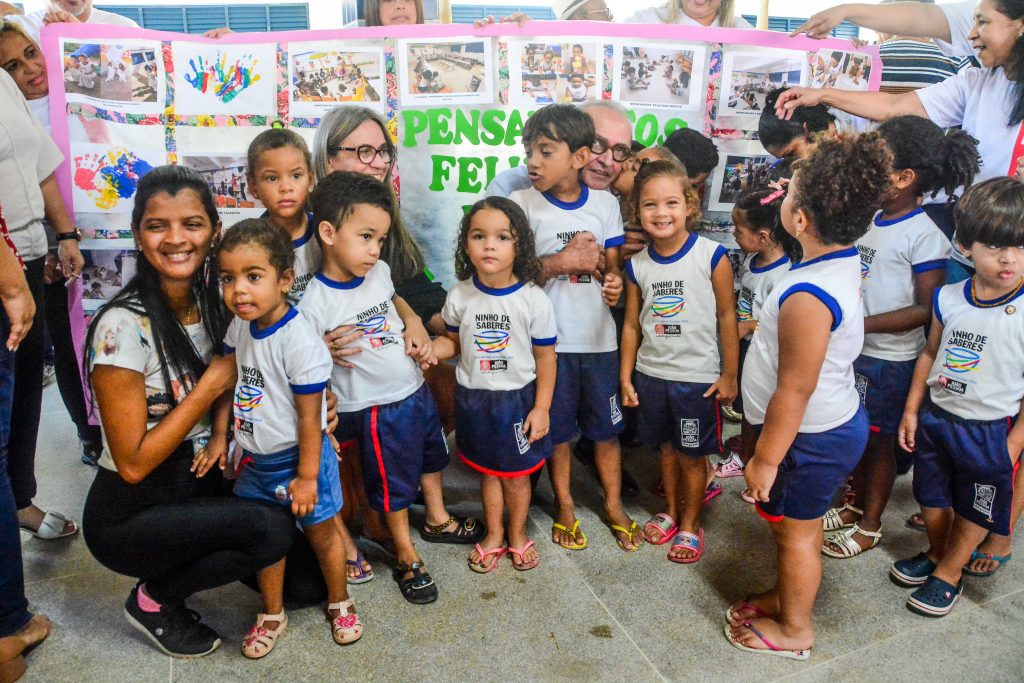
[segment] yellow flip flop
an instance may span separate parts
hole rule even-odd
[[[580,519],[575,519],[571,529],[557,522],[552,522],[552,531],[562,531],[570,535],[575,539],[577,535],[582,539],[579,543],[569,544],[562,544],[552,541],[556,544],[566,549],[573,550],[582,550],[588,547],[588,541],[586,535],[579,529],[580,525]]]
[[[626,552],[636,552],[643,546],[643,540],[631,549],[625,547],[624,543],[614,532],[618,532],[626,535],[629,540],[633,541],[635,532],[640,528],[635,521],[630,520],[631,525],[628,530],[623,527],[605,520],[605,524],[612,530],[615,539],[620,549]],[[641,538],[644,538],[642,534],[641,532]]]

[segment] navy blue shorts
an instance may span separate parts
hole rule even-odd
[[[481,473],[508,478],[528,475],[541,468],[553,450],[549,434],[531,444],[523,429],[523,422],[533,408],[535,399],[535,384],[531,383],[519,390],[501,391],[470,389],[457,385],[455,395],[456,435],[458,454],[467,465]]]
[[[299,447],[295,447],[267,455],[243,451],[242,467],[234,487],[234,495],[245,498],[266,501],[290,508],[291,503],[287,490],[289,483],[298,475]],[[343,501],[337,456],[326,433],[323,438],[320,456],[320,464],[317,481],[317,502],[311,514],[296,519],[302,527],[310,527],[330,519],[342,509]]]
[[[1010,535],[1009,519],[1013,490],[1014,467],[1007,446],[1010,418],[988,421],[966,420],[953,415],[933,405],[920,412],[914,461],[913,488],[915,498],[921,506],[933,508],[952,508],[956,514],[973,523],[998,534]]]
[[[446,440],[432,395],[424,382],[412,395],[393,403],[339,414],[339,426],[336,436],[340,442],[355,441],[359,445],[362,461],[364,484],[371,507],[381,512],[401,511],[408,508],[417,498],[421,475],[442,471],[448,464],[449,458]]]
[[[618,351],[602,353],[558,353],[556,382],[550,418],[552,443],[556,445],[569,442],[579,432],[596,443],[616,438],[625,426],[618,396]]]
[[[770,522],[779,522],[784,517],[797,520],[809,520],[821,518],[830,507],[835,494],[859,462],[867,444],[869,427],[866,413],[862,405],[853,417],[845,423],[828,431],[819,433],[799,433],[778,468],[778,474],[769,494],[769,503],[755,503],[759,514]],[[759,439],[763,425],[759,425],[754,428]]]
[[[856,377],[856,387],[867,412],[871,431],[886,436],[896,436],[909,391],[916,360],[900,361],[890,361],[861,355],[855,360],[853,365]]]
[[[637,437],[644,445],[658,450],[664,443],[671,443],[679,453],[692,457],[702,457],[709,454],[722,452],[722,427],[719,403],[713,396],[705,398],[703,394],[710,388],[711,384],[694,383],[673,381],[652,377],[641,372],[635,372],[633,382],[639,401],[637,413]]]

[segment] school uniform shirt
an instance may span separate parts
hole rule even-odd
[[[727,252],[722,245],[691,232],[689,237],[675,254],[663,257],[650,244],[627,261],[626,275],[641,291],[640,323],[642,338],[636,360],[636,370],[646,375],[665,380],[706,384],[715,382],[721,373],[717,325],[717,304],[711,278],[713,270]]]
[[[635,12],[623,21],[623,23],[662,24],[668,23],[666,19],[668,15],[668,5],[664,4],[659,7],[648,7]],[[688,16],[680,8],[675,24],[688,26],[703,27],[703,25]],[[753,29],[754,27],[740,15],[735,15],[730,28],[739,29]],[[715,27],[721,26],[717,17],[710,26]],[[677,0],[669,0],[673,3]]]
[[[321,393],[328,386],[333,366],[333,360],[320,334],[293,306],[278,322],[260,330],[254,321],[244,321],[236,316],[229,326],[223,343],[225,354],[235,353],[238,375],[233,402],[234,428],[235,439],[244,450],[266,455],[294,447],[298,442],[298,419],[294,396]],[[326,403],[322,397],[321,427],[326,429]]]
[[[355,368],[333,367],[332,384],[338,397],[338,412],[351,412],[374,406],[397,402],[414,393],[423,383],[423,375],[418,365],[405,351],[404,324],[394,305],[395,292],[390,269],[384,261],[378,261],[364,277],[347,282],[337,282],[317,273],[307,287],[299,306],[300,312],[312,322],[318,337],[342,325],[355,325],[364,335],[350,346],[361,348],[361,352],[346,358]]]
[[[625,241],[621,215],[617,199],[610,192],[592,190],[582,184],[580,198],[573,203],[562,202],[549,193],[542,193],[532,188],[512,193],[509,198],[522,207],[535,234],[537,255],[542,258],[558,253],[580,232],[589,231],[596,237],[598,244],[606,248],[620,247]],[[608,307],[601,297],[601,282],[591,274],[558,275],[549,280],[544,288],[554,307],[558,324],[559,353],[598,353],[615,351],[617,347],[616,329]]]
[[[292,245],[294,253],[294,262],[293,269],[295,276],[292,286],[287,296],[290,304],[296,305],[301,299],[309,283],[320,269],[322,262],[322,253],[319,243],[315,237],[315,229],[312,212],[306,212],[307,220],[307,229],[304,235],[292,241]],[[269,212],[264,212],[261,217],[269,220]]]
[[[759,320],[761,309],[767,297],[771,292],[778,280],[785,276],[791,264],[789,257],[785,255],[771,263],[762,265],[758,262],[759,254],[747,254],[741,263],[739,276],[741,288],[737,302],[737,320],[741,322]]]
[[[1024,286],[997,300],[985,301],[977,299],[972,292],[973,278],[964,282],[946,285],[936,291],[934,302],[935,316],[943,326],[940,345],[927,381],[933,403],[942,409],[964,419],[990,421],[1018,415],[1024,393],[1024,309]]]
[[[833,321],[825,357],[815,390],[809,400],[799,428],[799,433],[822,433],[844,424],[856,414],[861,404],[855,385],[853,362],[860,354],[863,346],[863,312],[860,290],[860,261],[857,249],[852,247],[793,265],[787,275],[778,282],[762,308],[758,329],[754,334],[745,360],[742,384],[745,417],[753,425],[763,424],[769,402],[777,387],[779,359],[779,319],[781,307],[789,296],[802,292],[810,293],[821,301],[832,313]]]
[[[983,161],[974,183],[979,183],[990,178],[1008,175],[1013,149],[1021,124],[1007,125],[1012,106],[1013,83],[1007,78],[1003,68],[987,69],[969,68],[938,84],[916,91],[929,119],[943,128],[958,126],[978,140],[978,151]]]
[[[505,288],[496,289],[484,285],[475,277],[455,284],[448,295],[442,315],[449,332],[458,333],[461,349],[460,361],[456,371],[457,382],[464,388],[498,391],[518,390],[536,379],[536,367],[533,346],[553,346],[557,340],[557,326],[552,304],[541,288],[534,284],[521,282]]]
[[[869,317],[914,305],[914,279],[916,275],[932,270],[946,268],[950,242],[921,207],[904,216],[890,221],[882,220],[880,211],[874,218],[868,232],[855,243],[860,254],[864,315]],[[901,332],[875,333],[865,334],[863,355],[890,361],[906,361],[916,359],[924,348],[926,340],[923,326]]]
[[[34,116],[20,90],[5,70],[0,70],[0,141],[0,202],[3,206],[11,238],[22,258],[27,262],[46,256],[47,240],[42,221],[45,216],[44,204],[40,183],[52,174],[63,160],[63,156],[38,119]]]
[[[86,349],[89,372],[98,366],[115,366],[143,374],[147,409],[147,429],[151,429],[179,403],[194,386],[199,379],[190,375],[179,376],[169,367],[170,395],[149,318],[121,307],[111,307],[104,310],[95,320],[91,348]],[[213,343],[202,323],[184,326],[198,356],[208,363],[212,357]],[[211,423],[208,415],[204,415],[190,431],[186,438],[195,439],[209,436]],[[105,430],[102,435],[104,448],[99,461],[100,466],[112,471],[117,471],[110,453]],[[141,304],[136,300],[127,302],[141,311]]]

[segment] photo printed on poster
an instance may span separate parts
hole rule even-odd
[[[341,103],[366,106],[380,112],[385,110],[386,92],[384,80],[384,51],[380,47],[345,44],[345,49],[339,49],[338,42],[293,42],[288,45],[290,112],[294,116],[319,118]]]
[[[509,42],[509,100],[511,104],[529,107],[539,107],[554,103],[581,103],[601,98],[604,69],[603,50],[601,43],[593,41],[576,41],[567,39],[549,38],[524,41],[517,40]]]
[[[704,88],[704,75],[707,69],[705,46],[698,44],[632,41],[615,45],[612,98],[627,107],[667,110],[689,110],[703,108],[706,104]]]
[[[439,39],[429,42],[398,40],[397,55],[399,66],[399,85],[402,105],[418,106],[448,103],[473,104],[488,104],[494,102],[492,39]]]
[[[160,58],[160,43],[155,41],[103,41],[81,42],[61,40],[64,84],[67,101],[120,110],[126,113],[157,114],[162,111],[165,94],[165,74]]]

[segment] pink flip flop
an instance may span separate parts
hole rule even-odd
[[[479,563],[475,563],[467,559],[470,569],[476,573],[483,574],[493,571],[498,565],[501,558],[506,552],[506,548],[502,546],[497,547],[484,551],[480,545],[476,543],[475,547],[480,557]],[[488,565],[484,565],[485,560],[492,555],[495,556],[493,561]]]
[[[682,564],[692,564],[697,562],[701,558],[703,550],[704,532],[700,527],[698,536],[689,532],[681,531],[675,535],[668,557],[671,562]],[[686,558],[676,558],[671,555],[671,550],[688,549],[694,551],[695,554]]]
[[[750,621],[743,622],[743,626],[750,630],[767,648],[753,648],[742,644],[733,636],[731,626],[725,626],[725,635],[729,642],[735,647],[739,649],[750,653],[771,655],[786,658],[797,660],[805,660],[809,659],[812,647],[802,650],[788,650],[780,648],[767,639]]]
[[[525,552],[535,545],[534,539],[530,539],[521,549],[510,546],[507,549],[514,568],[518,571],[527,571],[537,567],[540,563],[540,559],[539,555],[534,561],[525,564],[522,559]],[[519,557],[520,562],[518,565],[513,558],[514,555]]]
[[[671,540],[678,531],[678,524],[672,517],[665,513],[659,513],[648,520],[644,525],[643,530],[646,536],[648,528],[662,532],[661,538],[657,541],[647,541],[653,545],[662,545]]]
[[[776,618],[777,614],[770,613],[755,605],[749,602],[751,595],[746,598],[734,607],[739,610],[748,610],[754,613],[754,617]],[[730,606],[725,613],[727,623],[731,624],[734,620],[733,613],[734,606]]]

